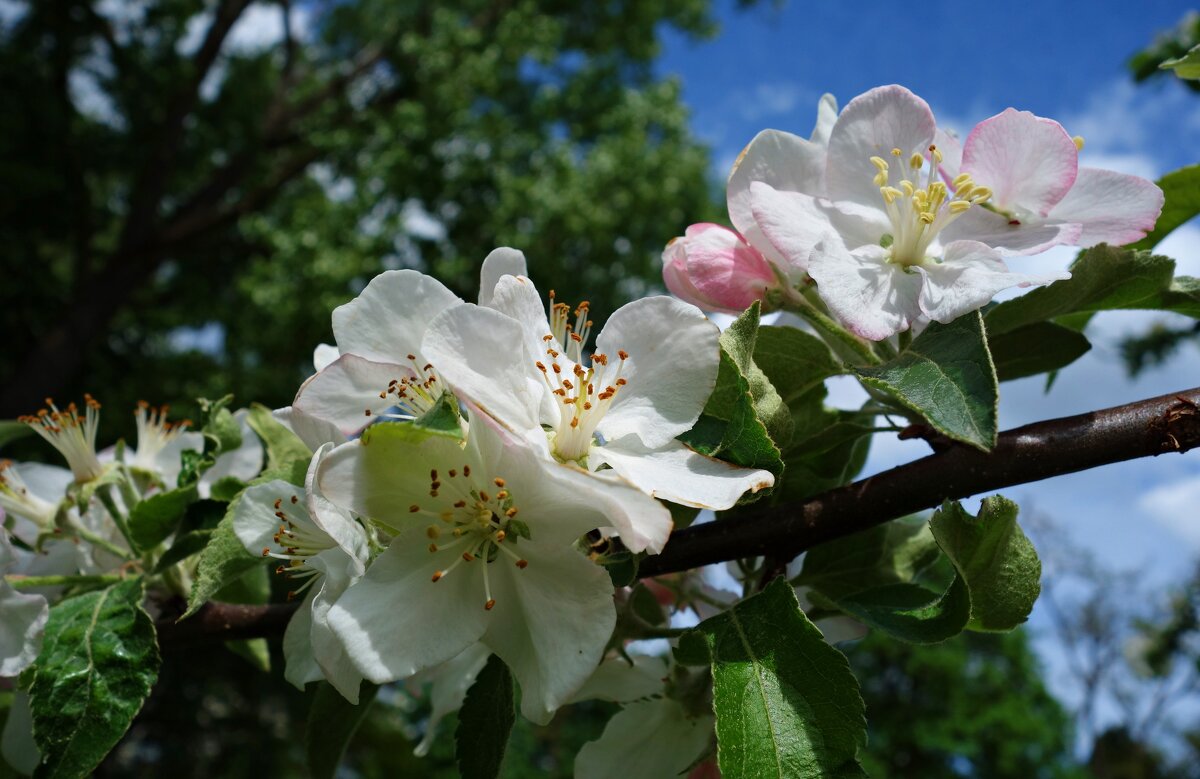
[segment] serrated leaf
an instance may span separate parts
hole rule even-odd
[[[18,421],[12,420],[0,420],[0,449],[14,441],[27,436],[33,434],[33,430],[30,426]]]
[[[1008,332],[989,336],[989,349],[992,355],[999,381],[1007,381],[1059,370],[1072,363],[1090,350],[1091,344],[1080,330],[1047,321],[1032,323]]]
[[[456,759],[462,779],[494,779],[499,776],[510,733],[515,720],[512,675],[499,656],[491,655],[466,694],[459,716],[456,732]]]
[[[971,516],[957,503],[947,503],[933,515],[930,525],[938,544],[950,558],[970,589],[972,630],[996,631],[1012,629],[1026,620],[1040,592],[1041,565],[1033,546],[1017,523],[1018,506],[1000,495],[983,499],[979,516]]]
[[[210,540],[215,531],[211,529],[200,529],[183,534],[177,537],[171,547],[165,551],[156,563],[152,573],[160,573],[175,564],[203,550]]]
[[[864,422],[861,413],[826,408],[822,407],[820,412],[812,411],[806,416],[807,424],[803,437],[797,436],[784,459],[787,477],[783,484],[776,490],[773,499],[776,503],[803,501],[817,494],[846,484],[853,480],[864,466],[869,450],[873,428]]]
[[[263,442],[267,455],[267,468],[274,468],[299,459],[312,457],[312,451],[291,431],[278,422],[272,415],[271,410],[259,403],[252,403],[246,418],[248,424]]]
[[[214,500],[224,502],[228,502],[232,500],[246,487],[246,483],[234,476],[226,476],[214,481],[210,487],[210,497]]]
[[[199,498],[195,484],[155,494],[137,503],[129,513],[128,522],[131,539],[138,549],[144,551],[154,549],[176,530],[184,518],[187,508]]]
[[[793,401],[801,397],[828,378],[843,373],[844,369],[821,339],[794,327],[778,326],[762,326],[758,328],[753,354],[754,362],[762,371],[787,404],[791,406]]]
[[[897,357],[881,365],[854,368],[864,384],[887,393],[909,409],[919,414],[933,427],[947,437],[986,451],[996,444],[998,387],[995,370],[988,348],[982,319],[977,312],[960,317],[949,324],[932,323]]]
[[[813,587],[831,599],[837,599],[866,589],[917,580],[937,562],[940,552],[926,521],[918,518],[904,518],[816,546],[808,551],[796,584]]]
[[[808,779],[814,777],[865,777],[856,757],[867,741],[863,699],[845,656],[825,642],[820,632],[801,611],[792,587],[780,576],[758,594],[705,621],[694,630],[704,636],[711,651],[719,769],[725,779]]]
[[[1155,183],[1163,190],[1165,198],[1163,209],[1153,229],[1146,237],[1126,248],[1147,250],[1152,249],[1173,231],[1200,213],[1200,164],[1187,166],[1167,174]]]
[[[1175,264],[1169,257],[1101,244],[1083,251],[1071,267],[1072,278],[1035,289],[1018,298],[1000,303],[989,310],[985,319],[989,333],[993,336],[1011,332],[1026,325],[1071,314],[1126,309],[1168,310],[1200,318],[1200,293],[1194,280],[1186,277],[1173,279]]]
[[[262,558],[249,554],[233,531],[233,519],[235,508],[246,493],[242,492],[228,507],[223,518],[214,530],[201,554],[192,588],[189,596],[187,609],[180,619],[190,616],[224,587],[244,575],[253,568],[262,564]],[[308,464],[306,460],[298,460],[289,465],[266,471],[250,483],[253,485],[281,479],[298,486],[303,486]]]
[[[367,714],[379,689],[377,685],[364,681],[360,689],[358,705],[351,704],[327,682],[321,681],[317,686],[309,711],[306,728],[306,752],[311,779],[331,779],[335,776],[343,755],[354,734]]]
[[[63,600],[51,609],[43,646],[35,667],[30,692],[35,738],[44,760],[34,775],[40,777],[81,777],[89,775],[127,730],[155,682],[160,661],[153,622],[142,608],[143,580],[134,577],[106,588]]]
[[[754,358],[757,342],[760,318],[760,303],[756,301],[720,335],[721,350],[729,355],[748,385],[756,418],[761,421],[774,444],[781,449],[787,445],[792,435],[792,422],[785,402],[771,381],[755,362]]]
[[[199,431],[214,445],[211,451],[206,445],[206,453],[216,456],[239,448],[242,442],[241,427],[227,407],[233,398],[231,394],[214,401],[202,398],[197,401],[204,415],[204,421]]]
[[[1200,79],[1200,45],[1192,47],[1184,56],[1166,60],[1159,65],[1160,69],[1173,70],[1178,78],[1193,80]]]

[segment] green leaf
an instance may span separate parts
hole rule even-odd
[[[758,319],[758,307],[757,302],[721,335],[721,353],[716,386],[695,426],[678,439],[700,453],[746,467],[767,469],[778,478],[784,472],[780,449],[763,419],[769,420],[777,436],[792,437],[792,425],[788,409],[765,375],[753,365],[754,333]],[[743,500],[754,500],[766,493],[762,492],[746,496]]]
[[[239,501],[245,496],[244,492],[229,505],[220,522],[213,531],[201,555],[188,601],[187,609],[180,619],[190,616],[224,587],[244,575],[253,568],[262,564],[262,558],[250,554],[236,536],[232,527],[234,511]],[[308,464],[307,458],[294,461],[291,465],[265,471],[250,484],[258,484],[281,479],[298,486],[303,486]]]
[[[830,377],[843,373],[844,369],[830,351],[829,347],[819,338],[796,328],[783,326],[762,326],[758,329],[753,351],[753,362],[759,367],[788,406]]]
[[[271,665],[269,644],[265,638],[230,640],[225,642],[226,648],[248,662],[256,669],[265,673],[269,673]]]
[[[949,324],[932,323],[897,357],[881,365],[854,368],[864,384],[887,393],[907,408],[921,415],[935,429],[948,437],[986,451],[996,444],[998,385],[994,366],[987,345],[983,321],[977,312],[961,317]]]
[[[1146,237],[1126,248],[1148,250],[1153,248],[1169,234],[1200,213],[1200,164],[1185,167],[1167,174],[1156,182],[1163,191],[1165,196],[1164,208],[1153,229]]]
[[[663,625],[666,621],[667,616],[657,598],[644,584],[640,583],[634,586],[630,595],[629,605],[635,615],[648,625],[655,626]]]
[[[227,395],[215,401],[202,398],[197,401],[204,416],[204,421],[200,431],[216,447],[211,450],[206,445],[206,452],[215,456],[239,448],[242,442],[242,435],[240,425],[226,406],[233,400],[233,395]]]
[[[311,458],[312,452],[296,435],[281,424],[272,415],[271,410],[259,403],[252,403],[247,416],[247,423],[263,442],[267,453],[267,468],[274,468],[304,458]]]
[[[711,653],[719,769],[725,779],[808,779],[814,777],[865,777],[856,756],[866,743],[866,723],[862,698],[845,656],[825,642],[819,630],[803,615],[791,586],[780,576],[758,594],[701,623],[693,631],[704,635]]]
[[[1194,80],[1200,79],[1200,44],[1191,48],[1184,56],[1166,60],[1159,65],[1160,69],[1166,69],[1173,70],[1178,78]]]
[[[87,777],[125,733],[156,681],[160,661],[153,622],[143,609],[144,584],[141,578],[131,578],[104,589],[66,599],[51,608],[42,651],[33,670],[30,692],[35,738],[44,760],[35,775],[39,777]]]
[[[989,336],[989,349],[992,355],[999,381],[1006,381],[1058,370],[1072,363],[1091,349],[1090,341],[1079,330],[1045,321],[1025,325],[1009,332]]]
[[[163,553],[156,563],[152,573],[158,574],[176,563],[202,551],[211,539],[215,531],[214,529],[201,529],[178,535],[170,548]]]
[[[184,517],[188,506],[199,498],[195,484],[155,494],[137,503],[129,513],[128,522],[131,538],[139,550],[145,551],[153,549],[161,543],[177,528]]]
[[[215,500],[223,502],[228,502],[232,500],[246,487],[246,483],[234,476],[225,476],[213,482],[210,488],[210,497]]]
[[[1012,629],[1026,620],[1040,592],[1041,565],[1033,546],[1017,523],[1018,506],[1000,495],[983,499],[979,516],[973,517],[957,503],[946,503],[932,518],[931,527],[940,547],[950,558],[970,589],[971,611],[970,627],[974,630],[999,631]]]
[[[365,717],[379,689],[377,685],[367,682],[362,682],[358,705],[351,704],[327,682],[321,681],[317,686],[309,711],[306,728],[306,751],[309,771],[312,779],[332,779],[351,739]]]
[[[867,589],[917,580],[938,562],[940,551],[926,521],[919,518],[904,518],[889,522],[864,531],[818,545],[807,552],[796,584],[812,587],[831,599],[837,599]]]
[[[439,435],[461,439],[463,435],[458,405],[453,395],[447,392],[442,394],[436,405],[420,417],[414,420],[412,424],[417,427]]]
[[[772,495],[774,503],[798,502],[825,491],[851,482],[864,466],[869,450],[873,428],[864,422],[862,413],[827,408],[823,407],[824,387],[818,387],[809,393],[819,395],[815,402],[820,410],[810,409],[794,417],[805,421],[805,430],[798,429],[790,449],[784,458],[787,477]]]
[[[987,312],[986,321],[989,333],[993,336],[1012,332],[1023,326],[1076,313],[1123,309],[1169,310],[1200,318],[1200,291],[1195,280],[1185,277],[1173,280],[1175,262],[1167,257],[1102,244],[1083,251],[1071,267],[1072,278],[1035,289],[1021,297],[998,304]]]
[[[30,426],[18,421],[12,420],[0,420],[0,449],[14,441],[33,434],[33,430]]]
[[[605,568],[615,588],[630,586],[636,581],[640,558],[638,555],[623,550],[610,554],[604,555],[599,561]]]
[[[462,779],[494,779],[499,776],[510,733],[515,721],[513,681],[509,669],[498,656],[492,654],[468,691],[459,714],[456,732],[456,759]]]

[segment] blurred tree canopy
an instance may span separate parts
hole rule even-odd
[[[525,251],[539,284],[569,301],[590,298],[597,318],[658,282],[662,245],[690,223],[717,216],[707,149],[690,134],[677,81],[655,77],[652,67],[664,26],[701,38],[716,31],[707,0],[623,0],[601,3],[525,0],[299,2],[232,0],[40,0],[7,5],[0,43],[0,170],[4,292],[0,315],[10,343],[0,354],[0,418],[31,412],[46,395],[92,393],[115,408],[130,408],[139,396],[159,403],[234,392],[240,401],[285,405],[310,371],[312,347],[331,338],[329,313],[384,268],[412,267],[433,273],[467,299],[475,299],[479,263],[491,248],[509,244]]]

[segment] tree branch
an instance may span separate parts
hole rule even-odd
[[[1200,446],[1200,391],[1200,387],[1103,410],[1036,423],[1002,433],[995,448],[986,453],[967,447],[956,447],[824,493],[801,503],[768,507],[742,517],[690,527],[674,534],[661,554],[643,559],[638,575],[650,577],[745,557],[766,556],[785,561],[812,547],[954,499],[1137,458],[1184,451]],[[280,635],[296,605],[246,606],[213,602],[205,605],[197,615],[176,624],[174,618],[159,620],[159,636],[164,644]]]

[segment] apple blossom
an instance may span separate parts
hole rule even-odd
[[[1012,286],[1027,286],[1069,277],[1061,273],[1028,276],[1010,272],[1002,260],[1003,252],[1033,253],[1078,238],[1078,224],[1046,224],[1017,233],[992,234],[986,231],[999,216],[980,207],[991,199],[993,191],[964,172],[947,185],[939,179],[937,168],[943,157],[934,142],[936,126],[928,104],[901,86],[876,88],[850,101],[831,130],[825,180],[826,197],[780,190],[760,181],[750,185],[754,218],[771,243],[796,267],[805,268],[817,283],[817,292],[833,313],[855,334],[875,341],[886,338],[926,318],[945,323],[984,305],[999,291]],[[949,231],[959,219],[981,212],[979,236],[969,231]]]
[[[1010,108],[974,126],[960,149],[952,142],[947,145],[943,174],[949,176],[966,175],[989,183],[992,189],[989,233],[1020,230],[1077,222],[1082,228],[1074,243],[1087,247],[1103,242],[1120,245],[1137,241],[1153,228],[1162,209],[1165,195],[1157,185],[1141,177],[1077,165],[1084,139],[1070,136],[1058,122]],[[971,229],[980,234],[983,225],[971,225]]]
[[[43,631],[49,616],[49,606],[44,595],[17,592],[2,576],[10,573],[17,560],[6,531],[0,532],[0,677],[11,677],[17,675],[35,660],[41,648]]]
[[[513,672],[522,689],[522,712],[531,720],[542,724],[586,679],[598,662],[616,621],[611,582],[605,570],[575,550],[572,542],[591,530],[613,524],[617,514],[669,515],[663,506],[633,488],[548,459],[468,405],[469,432],[465,443],[401,423],[374,424],[363,438],[333,448],[316,476],[320,490],[334,503],[380,525],[392,536],[388,547],[330,609],[327,620],[364,677],[379,684],[403,678],[447,661],[478,641],[501,657]]]
[[[232,508],[234,532],[249,552],[282,561],[276,570],[299,583],[289,598],[307,592],[301,606],[289,622],[282,642],[286,661],[285,679],[301,689],[309,682],[326,679],[348,700],[357,703],[361,678],[330,629],[326,618],[331,604],[363,574],[369,554],[366,532],[349,513],[335,506],[321,495],[314,476],[333,445],[325,445],[314,454],[303,489],[278,479],[249,487],[236,501]]]
[[[37,463],[17,463],[4,459],[0,464],[0,508],[9,514],[32,522],[39,531],[48,530],[53,527],[58,508],[73,480],[71,472],[63,468]]]
[[[61,412],[50,398],[46,399],[47,408],[43,408],[33,415],[22,416],[18,419],[30,427],[59,451],[67,461],[77,483],[81,484],[98,478],[104,473],[104,467],[97,456],[95,442],[99,418],[100,404],[90,395],[84,394],[84,413],[82,418],[75,403],[71,403]]]
[[[780,290],[780,282],[767,260],[738,233],[715,224],[703,223],[689,226],[683,237],[671,239],[663,253],[663,277],[668,290],[678,298],[706,310],[738,314],[756,300],[766,300],[773,290]]]
[[[715,385],[720,351],[717,328],[694,306],[663,296],[639,299],[615,311],[596,340],[596,350],[587,361],[583,352],[591,329],[585,303],[575,309],[575,324],[570,323],[570,307],[551,299],[549,320],[533,283],[526,277],[508,275],[497,282],[492,310],[467,304],[447,310],[431,324],[423,345],[457,395],[472,402],[558,461],[577,464],[600,474],[603,466],[649,494],[683,505],[720,509],[731,507],[744,492],[770,487],[775,482],[769,472],[738,467],[699,454],[675,439],[695,424]],[[671,526],[651,526],[641,519],[635,526],[615,526],[628,549],[656,552],[662,549]],[[514,354],[514,344],[525,344],[525,354]]]

